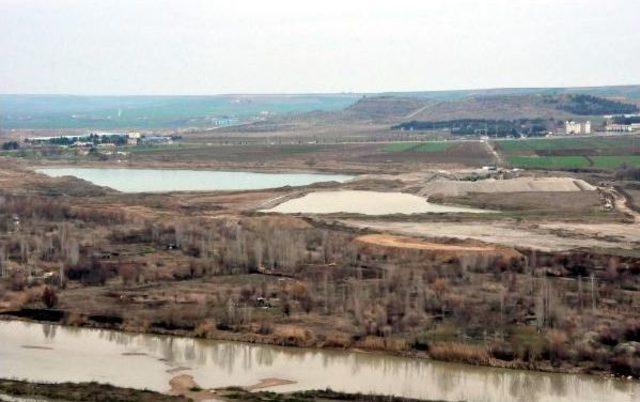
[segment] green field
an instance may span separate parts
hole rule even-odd
[[[531,157],[527,156],[512,156],[507,159],[510,166],[519,168],[534,169],[564,169],[587,168],[591,166],[589,160],[582,156],[561,156],[541,157],[535,156]]]
[[[446,150],[450,148],[453,144],[446,142],[425,142],[423,143],[394,143],[389,145],[384,148],[384,151],[389,152],[441,152]]]
[[[566,151],[570,150],[583,151],[588,154],[613,152],[634,149],[640,150],[640,137],[632,136],[620,136],[616,137],[596,137],[574,138],[549,138],[518,140],[505,140],[496,142],[501,151],[507,154],[529,154],[542,151]]]
[[[496,141],[495,144],[510,166],[514,167],[536,169],[583,169],[588,168],[592,169],[609,170],[616,169],[623,164],[634,166],[640,166],[640,137],[629,135],[617,135],[619,136],[567,138],[548,138],[517,140]]]
[[[629,166],[640,167],[640,155],[625,155],[623,156],[596,156],[591,158],[593,161],[593,167],[599,169],[616,169],[625,164]]]

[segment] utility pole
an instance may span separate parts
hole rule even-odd
[[[64,267],[64,263],[62,263],[60,264],[59,273],[59,284],[61,288],[64,288],[66,284],[65,271]]]
[[[597,306],[595,286],[595,278],[593,272],[591,275],[591,291],[592,305],[592,309],[594,313],[597,307]]]
[[[582,292],[583,294],[582,287],[582,275],[578,276],[578,306],[579,312],[582,312],[583,308],[583,299]]]

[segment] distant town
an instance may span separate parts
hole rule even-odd
[[[98,151],[106,155],[114,154],[117,147],[125,147],[129,146],[171,144],[180,139],[181,137],[177,135],[170,135],[166,136],[156,135],[148,135],[137,132],[116,132],[90,131],[83,134],[29,137],[25,138],[22,145],[18,141],[10,141],[2,144],[2,150],[16,150],[22,148],[23,145],[30,148],[36,148],[51,147],[76,149],[79,154],[85,154]]]

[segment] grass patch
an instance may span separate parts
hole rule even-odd
[[[590,167],[590,162],[584,156],[551,156],[539,157],[517,156],[512,156],[508,158],[508,163],[513,167],[532,169],[567,169],[586,168]]]
[[[250,392],[238,387],[229,387],[218,391],[223,400],[231,400],[241,402],[316,402],[325,401],[348,402],[352,401],[357,402],[437,402],[441,400],[421,400],[387,395],[383,395],[352,393],[337,392],[330,389],[322,390],[313,390],[299,391],[291,393],[277,393],[269,391]]]
[[[105,401],[122,402],[128,401],[149,402],[186,402],[190,400],[184,397],[166,395],[151,391],[117,387],[110,385],[92,382],[80,383],[59,383],[55,384],[43,383],[31,383],[23,381],[0,379],[0,392],[12,396],[37,399],[56,400],[72,402],[101,402]]]
[[[595,150],[599,150],[607,152],[620,151],[626,151],[630,149],[640,149],[640,137],[632,136],[620,136],[618,137],[594,137],[572,138],[549,138],[510,140],[497,141],[496,143],[500,150],[508,154],[519,154],[537,152],[567,151],[574,150],[578,152],[583,151],[591,153]]]
[[[629,166],[640,167],[640,155],[629,155],[617,156],[614,155],[610,156],[595,156],[591,158],[593,161],[593,167],[601,169],[616,169],[622,165],[625,164]]]
[[[425,152],[429,153],[434,152],[441,152],[446,150],[452,146],[452,144],[447,142],[425,142],[423,143],[394,143],[387,146],[384,149],[385,152]]]

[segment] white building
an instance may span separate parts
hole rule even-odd
[[[591,134],[591,124],[589,120],[583,123],[572,121],[565,121],[565,133],[569,135],[574,134]]]
[[[574,134],[581,134],[581,124],[574,121],[565,121],[565,132],[567,135]]]
[[[611,132],[630,132],[634,131],[634,129],[633,125],[629,125],[612,123],[606,125],[605,130]]]
[[[137,132],[131,132],[127,133],[127,145],[136,145],[140,142],[141,138],[141,133]]]

